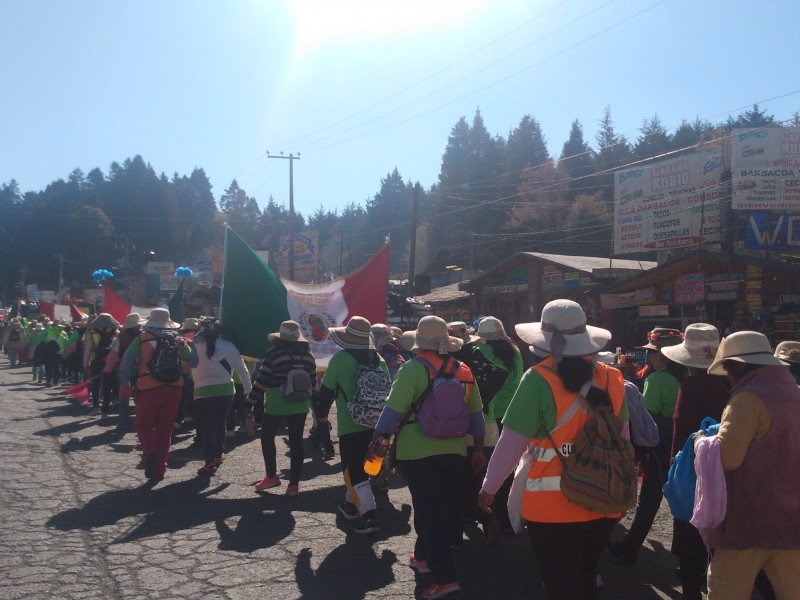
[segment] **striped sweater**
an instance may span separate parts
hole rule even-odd
[[[261,368],[254,383],[250,396],[257,401],[262,401],[265,390],[280,388],[286,381],[289,370],[300,368],[305,369],[309,374],[313,386],[316,386],[316,367],[315,360],[309,349],[309,344],[305,342],[289,342],[281,340],[277,340],[274,345],[269,348],[265,354]]]

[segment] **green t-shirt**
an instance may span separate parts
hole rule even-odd
[[[467,436],[450,439],[438,439],[423,434],[414,416],[409,415],[409,421],[401,428],[397,445],[397,460],[415,460],[435,455],[454,454],[466,456],[467,444]],[[387,406],[401,414],[406,415],[414,404],[427,390],[430,380],[429,370],[421,362],[411,359],[402,365],[396,374],[387,402]],[[472,392],[468,400],[468,409],[470,413],[482,412],[482,403],[477,385],[472,385]]]
[[[495,416],[495,418],[502,419],[516,391],[522,377],[523,369],[523,363],[521,353],[515,347],[514,365],[513,370],[509,373],[505,382],[490,403],[491,411]],[[508,372],[505,364],[496,355],[492,347],[488,344],[478,342],[474,347],[473,352],[479,352],[490,362],[494,365]]]
[[[547,439],[547,433],[553,429],[557,422],[557,409],[554,397],[547,381],[534,370],[530,368],[523,376],[516,392],[503,419],[503,424],[518,433],[532,439]],[[618,417],[624,422],[629,419],[627,401],[624,400]]]
[[[356,375],[358,363],[351,353],[344,351],[338,351],[330,360],[322,381],[322,385],[335,392],[337,415],[337,429],[339,437],[345,434],[371,430],[369,428],[360,426],[353,422],[347,406],[347,401],[352,397],[356,387]],[[379,367],[389,374],[388,368],[383,358],[376,352],[379,362]]]
[[[674,415],[678,392],[680,387],[679,381],[666,370],[660,370],[652,373],[645,379],[643,395],[645,408],[654,415],[661,415],[672,419]]]

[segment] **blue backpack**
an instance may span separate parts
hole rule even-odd
[[[697,478],[694,466],[695,453],[693,435],[688,437],[682,450],[678,451],[671,464],[668,474],[667,481],[663,486],[662,490],[675,519],[688,522],[692,518],[695,500],[695,490]],[[719,430],[719,425],[713,418],[707,417],[702,422],[700,427],[706,435],[716,435]]]

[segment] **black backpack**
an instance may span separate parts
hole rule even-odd
[[[95,360],[105,360],[108,355],[109,354],[115,338],[115,333],[111,333],[103,331],[99,333],[99,339],[95,348]]]
[[[181,350],[176,333],[166,332],[156,337],[156,344],[150,360],[147,361],[148,372],[155,380],[165,383],[173,383],[179,380],[182,375],[182,367]]]
[[[9,341],[15,342],[20,340],[20,333],[19,329],[16,329],[12,330],[9,336]]]

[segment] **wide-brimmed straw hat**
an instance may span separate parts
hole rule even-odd
[[[731,360],[748,364],[772,366],[787,366],[784,362],[774,356],[767,337],[761,333],[753,331],[738,331],[723,339],[719,346],[714,360],[708,370],[708,374],[719,375],[727,374],[722,363],[727,360]]]
[[[187,318],[183,320],[179,328],[184,331],[196,331],[200,329],[200,320],[196,318]]]
[[[448,330],[447,323],[439,317],[433,316],[424,316],[418,323],[416,331],[415,343],[412,350],[431,350],[443,355],[452,352],[458,351],[463,345],[463,339],[449,335]]]
[[[462,340],[463,344],[473,343],[480,339],[477,335],[473,335],[474,330],[462,321],[455,321],[447,324],[447,328],[449,335],[456,337]]]
[[[307,342],[308,340],[303,337],[298,323],[292,320],[288,320],[281,323],[280,327],[278,332],[270,333],[268,335],[268,339],[272,341],[279,340],[291,342]]]
[[[171,320],[169,309],[160,307],[152,309],[148,318],[143,324],[143,328],[152,330],[175,329],[180,329],[180,324]]]
[[[707,369],[714,360],[719,344],[719,330],[712,325],[704,323],[689,324],[684,333],[684,338],[682,343],[661,348],[661,353],[669,359],[684,366]]]
[[[574,357],[590,355],[602,350],[611,338],[611,333],[607,330],[586,324],[586,317],[582,308],[576,302],[564,299],[550,301],[543,307],[541,322],[516,324],[515,329],[517,334],[523,341],[552,355],[555,363],[560,362],[561,356]]]
[[[329,329],[330,337],[341,347],[347,349],[376,349],[371,333],[371,323],[365,318],[358,316],[354,316],[350,318],[346,327],[333,327]]]
[[[800,342],[796,341],[785,341],[780,343],[779,343],[775,350],[774,356],[783,361],[794,363],[800,363]]]
[[[476,333],[477,336],[487,341],[509,340],[504,328],[502,321],[491,315],[480,320],[478,326]]]
[[[660,327],[656,327],[647,334],[648,343],[644,345],[635,347],[638,349],[659,350],[665,347],[673,346],[681,343],[683,338],[682,333],[676,329]]]
[[[113,316],[108,313],[101,313],[89,323],[89,327],[93,329],[117,328],[119,327],[119,323]]]
[[[394,333],[388,325],[381,323],[377,323],[371,325],[371,330],[376,348],[381,349],[386,344],[395,341],[399,336]]]
[[[122,329],[130,329],[134,328],[140,324],[142,320],[141,314],[135,312],[127,315],[125,321],[122,326]]]
[[[415,345],[416,341],[416,331],[407,331],[403,332],[399,338],[397,338],[397,342],[402,349],[408,352],[412,351]]]

